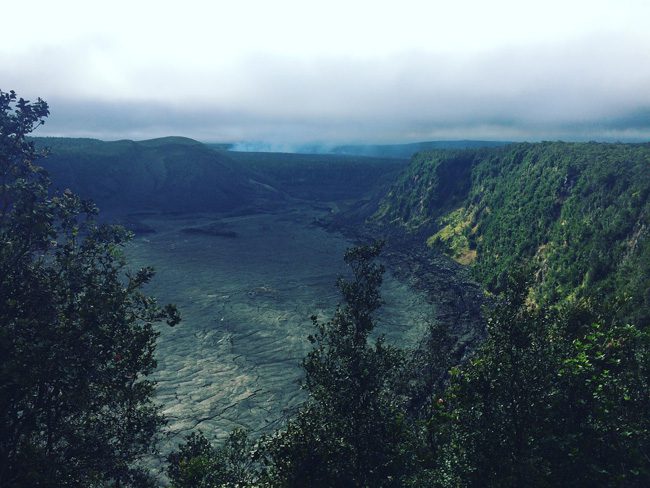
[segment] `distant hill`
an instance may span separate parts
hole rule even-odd
[[[206,146],[216,150],[236,152],[276,153],[336,155],[359,156],[381,158],[408,159],[418,152],[439,149],[459,149],[493,147],[500,147],[510,143],[501,141],[456,140],[454,141],[430,141],[401,144],[361,144],[337,145],[313,143],[307,144],[294,144],[282,143],[278,144],[258,142],[220,143],[206,143]]]
[[[248,203],[259,195],[260,189],[251,183],[245,175],[232,168],[227,157],[206,147],[201,142],[179,137],[168,137],[138,142],[127,140],[108,142],[92,139],[50,138],[34,138],[38,147],[50,148],[50,155],[40,162],[50,173],[55,187],[72,189],[83,197],[93,199],[102,210],[119,213],[144,210],[173,211],[228,210]]]
[[[344,155],[238,152],[229,151],[225,154],[231,159],[237,168],[247,172],[254,178],[297,198],[322,201],[328,201],[342,199],[362,199],[367,197],[378,188],[386,188],[408,164],[408,159],[376,158]]]

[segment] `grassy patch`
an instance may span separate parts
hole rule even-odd
[[[476,250],[472,248],[469,237],[472,232],[474,219],[474,211],[469,210],[464,207],[460,207],[439,219],[440,230],[427,239],[427,244],[429,247],[440,246],[448,255],[461,264],[466,265],[472,264],[476,260],[477,254]]]

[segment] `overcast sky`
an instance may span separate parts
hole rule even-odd
[[[41,96],[50,104],[51,116],[38,135],[89,136],[110,139],[182,135],[206,141],[331,142],[404,142],[441,139],[564,140],[650,140],[650,0],[411,0],[375,1],[244,0],[110,1],[22,0],[9,6],[1,2],[3,20],[0,30],[0,89],[31,99]]]

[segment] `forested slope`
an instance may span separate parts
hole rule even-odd
[[[582,143],[558,143],[515,144],[503,148],[419,153],[381,201],[369,223],[376,227],[397,229],[417,235],[431,246],[441,248],[459,262],[472,266],[478,279],[492,292],[502,290],[509,272],[521,265],[534,280],[529,296],[531,303],[546,304],[572,300],[587,295],[610,302],[615,300],[621,316],[640,325],[650,324],[648,289],[650,285],[650,244],[648,240],[650,180],[650,145]]]

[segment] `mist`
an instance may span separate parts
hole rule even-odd
[[[505,0],[489,6],[471,2],[434,8],[422,2],[409,2],[400,10],[382,5],[331,6],[308,9],[284,2],[273,8],[253,2],[249,7],[207,8],[190,3],[185,11],[158,5],[159,22],[139,23],[150,11],[141,4],[126,16],[117,9],[106,9],[100,17],[74,2],[63,2],[62,7],[37,9],[32,23],[40,29],[34,36],[10,22],[0,35],[0,62],[9,68],[0,77],[0,90],[13,89],[26,98],[42,97],[52,105],[52,116],[40,134],[108,139],[142,139],[176,134],[210,142],[261,143],[274,147],[312,144],[391,143],[454,139],[535,140],[649,140],[650,134],[650,37],[642,19],[647,18],[648,6],[635,0],[621,2],[531,3],[525,8]],[[71,21],[72,8],[82,22]],[[218,22],[227,17],[234,23]]]

